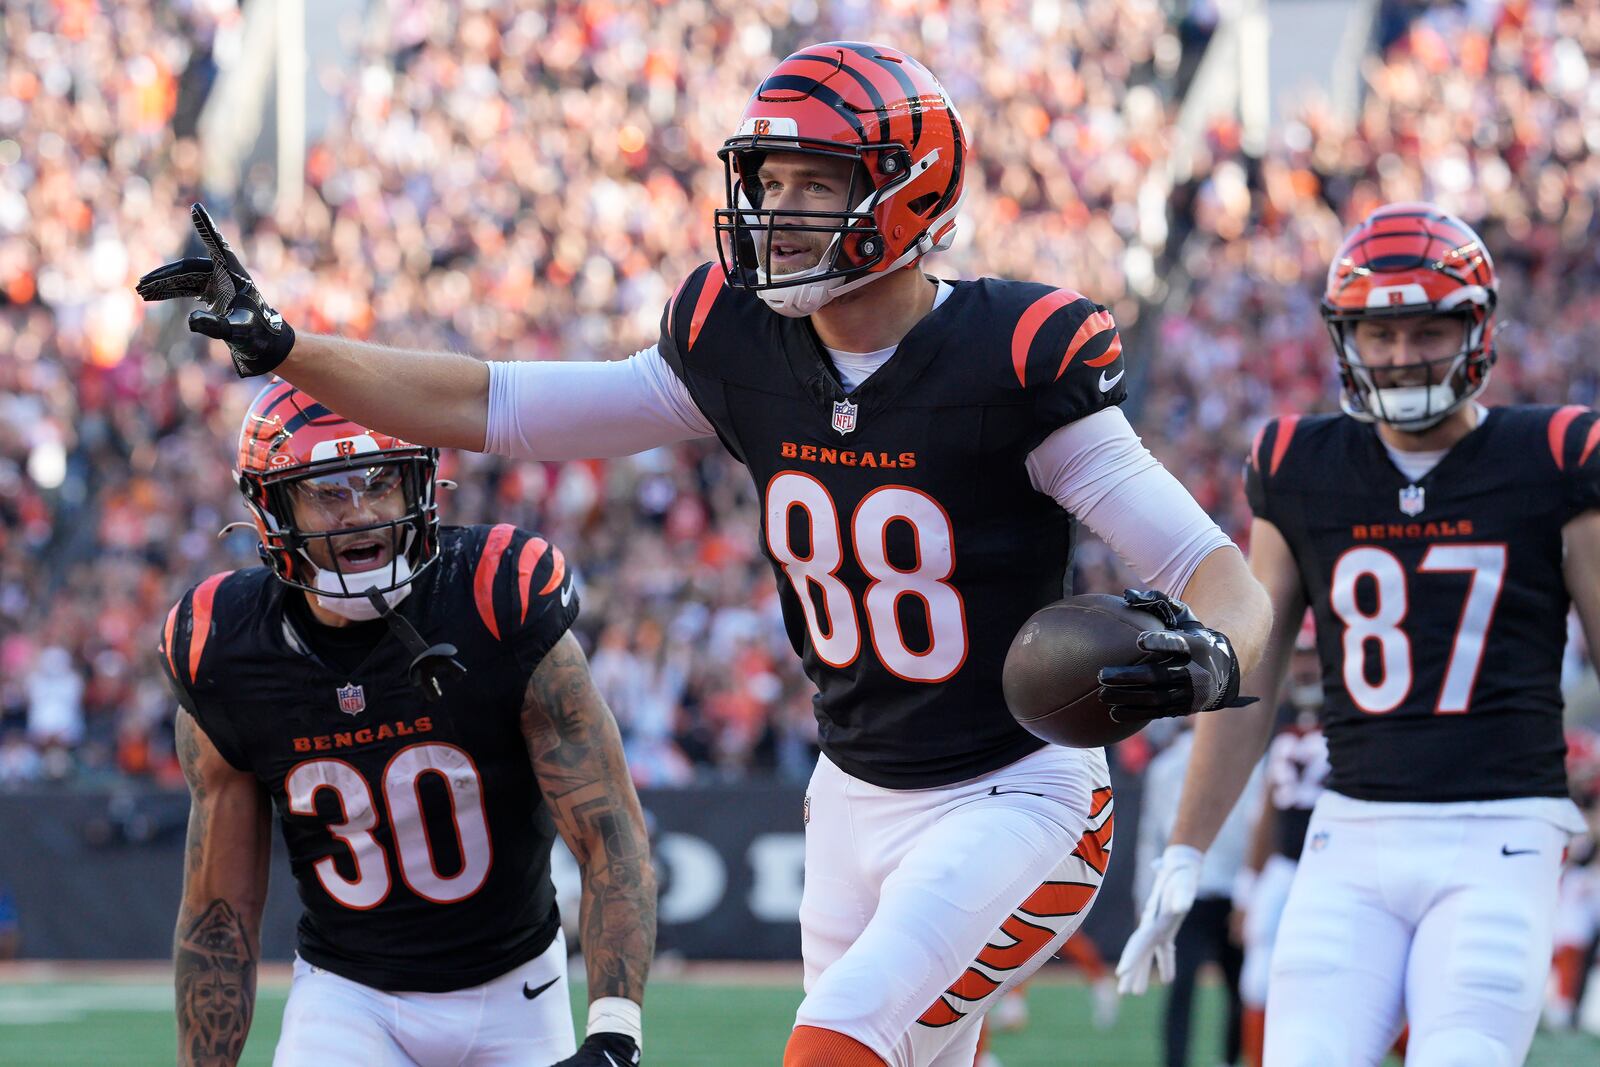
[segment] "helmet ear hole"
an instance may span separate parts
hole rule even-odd
[[[909,202],[908,207],[914,214],[926,217],[940,200],[940,194],[933,192],[929,192],[918,197]]]

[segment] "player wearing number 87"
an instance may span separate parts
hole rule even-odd
[[[1267,601],[1233,544],[1145,449],[1120,411],[1126,379],[1120,336],[1107,308],[1066,287],[989,278],[948,282],[925,274],[923,258],[951,246],[973,161],[959,111],[931,72],[913,57],[882,44],[836,41],[799,49],[762,80],[719,152],[726,201],[709,228],[720,254],[682,279],[666,302],[656,343],[625,360],[482,362],[463,356],[379,347],[305,333],[267,338],[254,285],[246,302],[211,279],[247,277],[235,257],[158,269],[140,283],[147,299],[194,295],[227,312],[227,336],[242,373],[278,372],[351,414],[414,439],[546,460],[622,455],[691,438],[718,438],[751,472],[789,638],[815,686],[822,756],[811,782],[801,923],[807,990],[785,1058],[786,1067],[971,1064],[983,1011],[1054,952],[1083,919],[1104,875],[1113,828],[1104,752],[1047,746],[1015,723],[1001,697],[1000,672],[1011,638],[1034,611],[1064,595],[1076,523],[1091,527],[1122,554],[1150,587],[1171,590],[1239,649],[1215,663],[1222,686],[1256,658],[1267,630]],[[1168,714],[1196,710],[1191,693],[1127,685],[1116,696]],[[1186,671],[1193,657],[1187,641],[1162,653],[1161,666]]]
[[[568,1065],[637,1064],[640,1000],[654,939],[655,894],[642,816],[610,714],[590,683],[584,656],[568,630],[578,612],[574,573],[557,547],[512,526],[440,527],[435,502],[437,453],[344,419],[285,382],[274,382],[254,400],[241,429],[238,475],[266,566],[211,576],[184,595],[166,617],[159,657],[179,699],[176,748],[192,793],[184,887],[174,948],[180,1064],[235,1064],[250,1024],[274,807],[303,903],[295,974],[274,1063],[281,1067],[383,1064]],[[576,1054],[549,857],[554,833],[560,832],[583,869],[582,925],[591,999],[590,1036]]]
[[[1263,428],[1248,459],[1244,478],[1252,509],[1251,566],[1273,597],[1276,625],[1262,669],[1246,678],[1246,691],[1264,698],[1259,708],[1200,721],[1179,816],[1141,922],[1118,965],[1123,988],[1140,992],[1193,898],[1193,871],[1262,752],[1298,623],[1309,601],[1315,620],[1331,770],[1283,916],[1268,985],[1265,1062],[1272,1064],[1377,1064],[1409,1019],[1408,1064],[1520,1064],[1532,1038],[1549,961],[1558,871],[1567,835],[1584,827],[1567,795],[1559,681],[1569,605],[1577,605],[1592,657],[1600,661],[1600,420],[1587,408],[1476,405],[1494,358],[1495,271],[1488,252],[1468,225],[1428,204],[1382,207],[1350,233],[1330,269],[1323,305],[1342,381],[1342,415],[1280,418]]]

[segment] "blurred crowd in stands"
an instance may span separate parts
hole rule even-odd
[[[238,382],[220,346],[203,346],[131,292],[138,274],[186,249],[189,202],[206,197],[270,298],[297,328],[458,349],[494,359],[614,359],[654,342],[661,308],[684,273],[714,254],[710,216],[722,193],[718,148],[762,73],[796,45],[836,38],[891,40],[924,58],[961,107],[976,153],[960,243],[930,267],[944,276],[1007,275],[1072,286],[1112,307],[1136,358],[1135,423],[1155,451],[1236,537],[1249,525],[1237,475],[1252,433],[1268,415],[1333,405],[1331,350],[1315,307],[1327,261],[1345,227],[1382,200],[1432,198],[1481,227],[1502,268],[1502,356],[1491,399],[1596,403],[1600,270],[1593,212],[1600,178],[1600,1],[1388,5],[1353,127],[1313,100],[1277,129],[1261,159],[1244,155],[1236,126],[1214,121],[1188,174],[1173,166],[1181,91],[1215,14],[1210,4],[996,0],[639,0],[591,3],[417,0],[374,2],[352,64],[314,72],[339,109],[307,154],[305,203],[280,217],[270,173],[249,172],[240,191],[202,189],[197,115],[217,74],[242,47],[235,0],[17,0],[0,18],[0,784],[134,775],[175,784],[170,698],[153,659],[157,630],[174,598],[206,574],[255,563],[253,533],[216,534],[243,513],[231,475],[238,422],[258,383]],[[814,734],[809,687],[786,643],[769,566],[756,552],[754,495],[742,470],[712,441],[609,462],[529,464],[470,454],[447,455],[446,521],[510,521],[544,531],[581,567],[585,610],[580,629],[642,785],[809,771]],[[1092,539],[1079,557],[1078,588],[1117,588],[1128,579]]]

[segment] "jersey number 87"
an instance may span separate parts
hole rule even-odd
[[[1402,626],[1408,613],[1408,581],[1399,558],[1385,549],[1363,546],[1346,551],[1335,564],[1331,585],[1331,607],[1345,625],[1342,653],[1344,682],[1352,701],[1363,711],[1375,715],[1389,712],[1405,701],[1414,683],[1410,639]],[[1472,575],[1435,710],[1437,714],[1467,712],[1485,650],[1486,639],[1506,573],[1506,546],[1502,544],[1433,544],[1418,565],[1418,573],[1467,573]],[[1377,593],[1373,612],[1364,612],[1357,603],[1356,586],[1363,577],[1372,579]],[[1368,680],[1365,653],[1369,641],[1378,645],[1379,680]]]

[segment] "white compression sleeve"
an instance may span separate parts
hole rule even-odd
[[[1233,544],[1175,477],[1148,452],[1119,409],[1112,406],[1057,429],[1027,457],[1027,467],[1034,487],[1050,496],[1110,545],[1149,586],[1178,597],[1202,560],[1218,548]]]
[[[653,346],[623,360],[587,362],[544,361],[524,362],[489,362],[490,384],[485,451],[519,458],[558,460],[623,456],[674,442],[713,435],[716,431],[694,403],[686,387]]]

